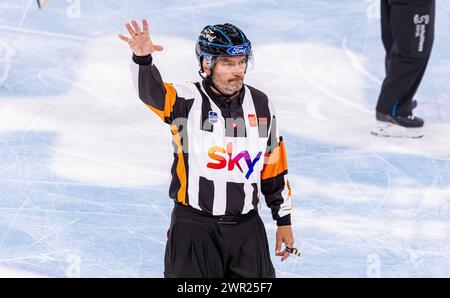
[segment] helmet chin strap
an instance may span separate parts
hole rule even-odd
[[[205,73],[201,70],[199,70],[198,73],[200,77],[204,80],[207,78],[203,75]]]

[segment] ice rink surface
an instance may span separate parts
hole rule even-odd
[[[198,33],[207,24],[231,22],[242,28],[253,42],[255,51],[255,67],[248,73],[247,83],[261,89],[271,97],[279,114],[286,147],[295,208],[293,222],[296,244],[303,256],[282,263],[273,257],[278,277],[450,277],[450,0],[437,0],[436,39],[428,70],[416,98],[419,103],[416,114],[426,118],[425,138],[417,140],[376,138],[369,133],[374,121],[374,108],[384,72],[384,54],[380,34],[378,0],[222,1],[75,0],[71,1],[53,0],[40,12],[33,0],[0,0],[0,276],[101,277],[162,277],[164,250],[172,203],[167,197],[172,153],[170,130],[138,99],[131,82],[129,48],[115,36],[125,32],[123,25],[127,20],[148,18],[154,41],[166,49],[153,57],[166,82],[198,80],[194,46]],[[266,206],[260,211],[266,224],[271,251],[274,247],[275,225]]]

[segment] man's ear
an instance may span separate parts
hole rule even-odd
[[[207,76],[208,74],[208,76],[211,75],[211,71],[209,67],[208,66],[207,62],[204,59],[202,62],[204,74],[205,72]]]

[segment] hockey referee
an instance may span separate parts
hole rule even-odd
[[[143,20],[142,29],[135,20],[125,25],[131,37],[119,35],[120,39],[128,43],[134,53],[132,66],[134,80],[141,100],[163,121],[169,125],[173,137],[174,157],[169,195],[174,203],[165,254],[165,277],[194,278],[206,277],[211,278],[237,277],[254,278],[275,278],[275,271],[271,260],[265,227],[258,213],[263,195],[277,225],[275,255],[285,261],[291,254],[300,255],[295,248],[290,215],[293,209],[290,186],[287,177],[287,163],[283,139],[279,134],[276,114],[270,101],[264,93],[243,83],[247,71],[252,62],[252,46],[243,31],[231,24],[207,25],[201,32],[196,44],[196,53],[200,68],[201,81],[177,85],[164,82],[157,68],[153,63],[153,53],[164,49],[151,41],[147,21]]]
[[[431,53],[434,37],[435,9],[435,0],[381,0],[381,23],[383,44],[386,50],[386,77],[383,82],[376,109],[377,126],[372,130],[372,134],[389,137],[407,137],[418,138],[423,136],[421,129],[425,123],[422,119],[413,115],[413,109],[417,106],[417,102],[413,98],[419,86],[425,72]]]

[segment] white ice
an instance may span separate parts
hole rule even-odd
[[[165,235],[172,205],[167,195],[171,158],[170,131],[139,100],[133,88],[129,71],[130,51],[115,35],[124,32],[122,23],[133,18],[149,18],[154,41],[165,46],[165,52],[155,55],[155,62],[167,82],[180,82],[198,79],[193,42],[205,24],[231,22],[241,26],[253,41],[255,49],[255,68],[248,74],[247,82],[270,95],[278,111],[287,148],[290,177],[294,193],[293,229],[302,256],[283,263],[272,257],[279,277],[386,277],[449,276],[450,216],[450,106],[449,102],[450,46],[446,37],[450,34],[450,0],[440,0],[437,6],[436,42],[428,70],[416,98],[419,102],[417,113],[426,118],[425,138],[417,140],[375,138],[369,134],[374,121],[374,107],[383,75],[383,52],[377,15],[378,1],[347,0],[343,1],[150,1],[81,1],[79,8],[61,1],[51,1],[43,11],[38,11],[31,1],[0,1],[0,276],[102,276],[162,276]],[[275,226],[266,207],[262,212],[273,251]]]

